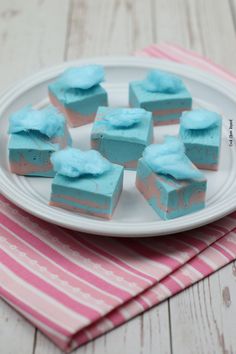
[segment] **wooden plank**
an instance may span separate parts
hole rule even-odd
[[[136,50],[145,46],[153,41],[152,31],[151,0],[135,0],[137,1],[127,0],[72,0],[71,25],[69,31],[69,35],[67,57],[69,59],[76,59],[82,57],[112,55],[126,55],[131,54]]]
[[[220,294],[221,295],[220,302],[220,319],[222,322],[222,327],[220,331],[218,328],[219,341],[221,346],[224,350],[224,353],[232,353],[236,352],[236,338],[235,334],[236,324],[236,261],[228,266],[222,269],[218,274]],[[213,296],[212,302],[215,298],[214,292],[212,292]],[[215,304],[216,309],[217,304]]]
[[[0,90],[4,90],[7,86],[28,75],[46,66],[50,66],[63,61],[67,29],[67,23],[69,3],[63,0],[52,0],[48,1],[40,0],[1,0],[0,5],[0,46],[1,50],[0,61],[1,74],[0,81]],[[0,303],[0,353],[5,354],[13,354],[17,353],[26,354],[30,354],[33,352],[35,328],[2,301]]]
[[[228,1],[202,0],[194,0],[190,1],[182,0],[153,0],[155,17],[155,28],[154,30],[156,42],[166,42],[178,44],[188,49],[194,50],[205,55],[217,63],[223,66],[236,74],[236,65],[235,67],[236,55],[235,30],[232,17],[232,12]],[[236,7],[234,5],[233,10],[234,12]]]
[[[14,354],[19,353],[19,349],[21,354],[31,354],[33,350],[35,329],[32,325],[8,305],[4,301],[0,299],[0,354]]]
[[[106,353],[119,354],[137,354],[141,353],[156,354],[156,353],[169,354],[170,349],[168,302],[166,302],[149,311],[129,322],[85,345],[75,351],[74,354],[102,354]],[[35,354],[62,354],[45,336],[38,332],[37,339],[37,345],[35,350]]]
[[[235,323],[228,319],[230,313],[234,313],[235,309],[235,302],[230,302],[230,310],[225,308],[222,304],[222,298],[218,296],[223,291],[225,298],[229,297],[228,287],[234,285],[233,276],[229,270],[230,266],[212,276],[209,281],[206,280],[180,294],[175,298],[170,300],[171,308],[170,317],[171,321],[172,347],[173,353],[234,353],[236,346],[234,340],[233,328],[235,330]],[[190,49],[195,50],[207,56],[217,63],[222,65],[232,71],[236,72],[235,60],[236,56],[235,29],[235,20],[233,27],[232,13],[235,19],[236,0],[233,0],[233,10],[231,13],[228,1],[217,2],[213,0],[206,1],[202,0],[184,1],[186,0],[153,0],[155,17],[155,28],[154,30],[156,42],[165,42],[176,43]],[[227,272],[227,280],[229,285],[223,286],[218,284],[222,274],[224,275],[222,280],[226,278],[225,273]],[[230,291],[231,297],[233,291],[235,298],[235,289]],[[212,300],[207,300],[211,294]],[[218,297],[214,295],[217,291]]]
[[[228,0],[230,9],[230,11],[232,18],[233,25],[235,33],[236,33],[236,0]]]
[[[235,335],[236,321],[236,263],[229,265],[220,271],[207,278],[171,299],[170,302],[170,310],[173,353],[189,354],[202,353],[214,353],[218,354],[235,353],[236,345],[236,339]]]
[[[48,1],[40,0],[1,0],[0,5],[0,45],[1,49],[0,62],[1,73],[0,90],[20,79],[44,67],[53,65],[63,61],[65,43],[67,30],[68,2],[63,0],[52,0]]]
[[[95,343],[95,350],[90,352],[96,354],[110,353],[114,354],[147,353],[151,354],[162,353],[170,353],[170,347],[169,324],[168,306],[167,302],[155,308],[130,321],[126,324],[109,333]],[[79,350],[75,354],[83,354]],[[104,344],[103,348],[102,342]]]
[[[33,354],[63,354],[63,353],[59,348],[55,346],[53,342],[52,342],[39,331],[37,331],[36,336],[35,344],[35,348]],[[27,354],[29,354],[28,352]]]
[[[190,14],[191,10],[195,3],[195,0],[191,1],[181,0],[153,0],[154,35],[155,42],[159,43],[161,42],[165,42],[177,44],[190,49],[190,48],[201,52],[202,48],[201,41],[199,37],[199,33],[196,29],[197,26],[196,21],[196,16],[191,16]]]
[[[235,60],[236,62],[236,53],[235,30],[230,7],[228,1],[202,0],[195,0],[195,6],[191,11],[192,18],[197,16],[198,22],[198,29],[203,44],[204,54],[219,64],[236,74]]]

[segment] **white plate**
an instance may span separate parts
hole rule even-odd
[[[232,125],[236,126],[235,114],[236,110],[236,89],[230,84],[208,74],[189,67],[165,61],[145,58],[110,58],[106,57],[71,62],[45,70],[27,79],[5,93],[0,99],[0,189],[3,194],[21,208],[41,218],[53,223],[72,229],[100,235],[108,235],[124,237],[154,236],[173,233],[197,227],[209,223],[226,215],[236,209],[236,145],[234,140],[233,147],[229,147],[230,119],[234,120]],[[106,76],[107,82],[103,85],[108,89],[110,105],[115,106],[128,104],[128,81],[138,79],[142,79],[149,68],[160,68],[177,74],[182,77],[192,93],[195,107],[203,107],[217,111],[222,114],[224,118],[220,167],[219,172],[205,172],[208,182],[206,205],[204,210],[182,217],[168,221],[161,220],[154,212],[135,188],[134,184],[135,178],[135,173],[130,171],[125,172],[124,189],[120,200],[112,220],[107,221],[74,213],[61,209],[48,206],[51,179],[22,177],[9,173],[7,150],[8,137],[7,132],[9,114],[24,105],[31,103],[37,106],[41,106],[47,103],[47,85],[68,66],[84,64],[95,63],[104,65],[106,69]],[[71,132],[74,139],[74,146],[84,149],[89,149],[89,136],[91,129],[91,124],[80,128],[72,129]],[[176,134],[179,126],[155,127],[155,141],[160,142],[165,134]]]

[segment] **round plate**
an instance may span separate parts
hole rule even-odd
[[[235,140],[230,144],[230,125],[236,125],[235,113],[236,109],[236,91],[234,86],[208,74],[186,66],[170,62],[144,58],[113,58],[107,57],[69,62],[62,65],[45,70],[27,79],[6,92],[0,99],[0,191],[9,199],[18,206],[35,215],[50,222],[72,229],[94,234],[125,237],[155,236],[179,232],[209,223],[235,210],[236,206],[236,157]],[[23,177],[12,174],[9,171],[7,147],[8,141],[7,131],[9,114],[15,111],[25,104],[31,104],[40,107],[48,103],[47,96],[47,85],[68,66],[95,63],[104,65],[106,70],[106,82],[103,86],[108,90],[110,106],[126,106],[128,102],[128,81],[142,79],[149,68],[159,68],[177,74],[182,77],[191,92],[193,97],[194,107],[202,107],[214,110],[223,115],[223,128],[220,167],[218,172],[205,171],[208,183],[205,209],[189,215],[166,221],[160,219],[137,190],[134,184],[136,172],[126,171],[124,181],[124,189],[112,220],[108,221],[79,214],[48,206],[51,182],[50,178]],[[71,129],[74,145],[82,149],[89,149],[91,124],[83,127]],[[155,142],[161,142],[165,134],[177,134],[179,125],[155,127]]]

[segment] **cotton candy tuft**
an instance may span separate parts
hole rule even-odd
[[[188,130],[202,130],[206,129],[211,128],[218,125],[221,119],[221,117],[218,113],[211,111],[203,109],[195,109],[195,110],[183,112],[180,118],[180,122],[181,126]]]
[[[178,180],[189,179],[196,179],[203,178],[203,174],[199,170],[195,169],[187,158],[184,152],[184,145],[177,137],[167,136],[163,144],[154,144],[150,145],[145,149],[143,153],[143,157],[146,162],[154,172],[162,174],[171,176]]]
[[[141,121],[146,118],[146,113],[147,113],[144,109],[140,108],[123,108],[119,109],[116,109],[107,113],[104,118],[105,121],[109,122],[110,125],[115,128],[128,128],[133,126]]]
[[[147,147],[144,151],[144,157],[145,157],[147,153],[150,158],[152,157],[154,158],[157,156],[163,156],[173,154],[184,154],[185,152],[185,148],[183,143],[181,140],[174,136],[166,136],[165,138],[165,142],[162,144],[152,144]]]
[[[88,65],[84,66],[78,67],[73,67],[66,69],[62,75],[58,78],[58,82],[60,82],[65,89],[79,89],[84,90],[89,89],[95,86],[104,81],[105,75],[104,69],[103,66],[99,65]]]
[[[65,118],[55,107],[50,105],[45,108],[41,110],[37,110],[32,108],[33,107],[29,105],[24,107],[20,110],[10,116],[9,125],[9,132],[10,134],[14,133],[34,131],[37,131],[45,135],[50,138],[59,135],[63,134],[65,125]]]
[[[112,164],[107,160],[96,150],[82,151],[78,149],[72,148],[68,148],[56,152],[51,155],[51,161],[53,165],[54,171],[61,175],[69,177],[76,178],[86,174],[95,175],[101,175],[106,172],[110,170]]]
[[[150,92],[174,94],[179,92],[183,90],[184,86],[182,80],[178,77],[174,75],[160,70],[155,70],[155,69],[149,71],[145,80],[143,80],[142,85],[145,90]]]

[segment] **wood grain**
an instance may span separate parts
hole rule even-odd
[[[7,304],[4,301],[0,300],[0,354],[12,354],[19,353],[19,347],[20,349],[20,354],[30,354],[33,352],[35,337],[35,328],[27,321]]]
[[[30,0],[1,0],[0,5],[0,46],[1,50],[0,61],[0,65],[1,71],[0,90],[20,79],[46,66],[54,65],[63,61],[67,30],[68,8],[68,2],[63,0],[52,0],[48,1]],[[55,7],[57,11],[55,16]]]
[[[158,353],[165,354],[170,354],[169,316],[168,309],[168,303],[166,302],[159,306],[150,310],[118,328],[100,337],[75,351],[74,354],[130,354],[154,354]],[[35,354],[61,354],[61,351],[56,348],[48,339],[39,332],[38,332],[37,337]]]
[[[130,0],[73,0],[72,5],[67,54],[67,59],[74,59],[82,57],[112,55],[128,55],[148,44],[153,41],[152,30],[151,4],[150,0],[138,0],[134,1]]]
[[[194,38],[193,28],[197,25],[191,22],[189,15],[189,7],[196,1],[176,0],[153,0],[153,12],[154,32],[155,42],[166,42],[178,44],[183,46],[187,48],[193,48],[197,50],[201,50],[201,43],[199,38]]]
[[[30,74],[44,67],[52,65],[56,63],[61,63],[64,59],[67,30],[69,3],[63,0],[0,0],[0,46],[1,50],[0,59],[0,90],[1,90]],[[1,300],[0,305],[0,354],[31,354],[34,350],[36,334],[34,326],[32,326]],[[55,17],[55,7],[57,12]]]
[[[236,46],[235,37],[236,33],[234,23],[236,7],[235,5],[236,1],[231,2],[231,7],[229,1],[209,0],[153,0],[155,17],[154,26],[154,36],[156,42],[168,42],[178,44],[188,49],[194,50],[208,57],[218,64],[223,66],[236,74]]]
[[[236,60],[236,53],[235,36],[236,34],[232,19],[233,14],[231,13],[229,3],[228,1],[203,0],[199,0],[195,2],[195,6],[192,10],[191,14],[193,19],[197,14],[198,24],[196,30],[201,38],[203,50],[203,54],[204,54],[218,64],[223,66],[236,74],[236,68],[235,64]]]
[[[173,353],[179,353],[179,348],[181,348],[181,354],[212,353],[226,354],[235,353],[236,349],[236,339],[235,335],[236,321],[236,276],[235,272],[236,262],[224,268],[220,271],[207,278],[178,295],[170,300],[170,313]]]

